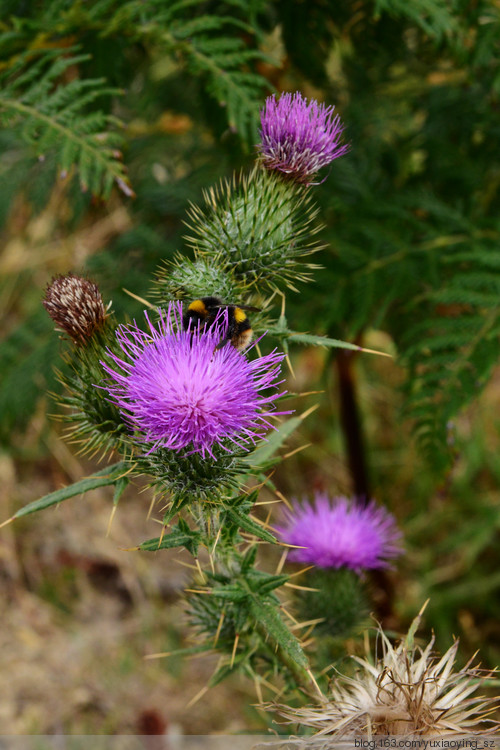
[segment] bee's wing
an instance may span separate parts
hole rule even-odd
[[[261,308],[245,305],[236,305],[241,309],[247,311],[256,312],[260,312],[262,311]]]
[[[262,310],[261,308],[245,305],[237,303],[221,303],[212,306],[219,309],[232,306],[233,307],[237,307],[243,310],[253,312],[261,312]]]

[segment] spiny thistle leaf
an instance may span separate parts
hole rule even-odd
[[[288,628],[283,621],[274,603],[262,598],[254,596],[249,599],[249,609],[257,623],[257,627],[262,628],[271,639],[278,645],[280,649],[286,653],[292,662],[304,669],[308,669],[309,663],[307,658],[298,640]]]
[[[319,346],[327,348],[338,348],[347,349],[360,352],[367,352],[377,354],[384,356],[390,356],[383,352],[379,352],[361,347],[361,346],[337,339],[328,337],[290,331],[287,337],[287,341],[290,343],[298,343],[306,345]]]
[[[162,549],[171,549],[177,547],[183,546],[194,556],[196,556],[199,544],[201,540],[201,534],[184,526],[179,523],[169,534],[142,542],[139,546],[139,550],[153,552]]]
[[[287,581],[287,575],[274,576],[255,569],[251,566],[254,556],[253,551],[249,557],[240,560],[240,573],[234,572],[229,576],[207,572],[208,584],[206,588],[197,593],[190,593],[188,597],[188,616],[201,637],[214,638],[214,647],[231,657],[230,663],[223,664],[223,674],[227,676],[231,671],[249,668],[257,671],[258,661],[271,666],[284,661],[294,679],[298,679],[298,672],[308,669],[308,661],[296,637],[288,630],[278,611],[279,601],[273,591]],[[222,678],[218,672],[214,679],[218,681]],[[218,584],[210,587],[210,581]]]
[[[60,503],[65,500],[87,492],[93,489],[110,485],[116,484],[124,473],[130,468],[128,462],[118,462],[88,477],[73,484],[55,491],[35,501],[24,506],[15,513],[11,520],[17,519],[24,516],[47,508]]]
[[[248,627],[246,622],[247,616],[245,609],[240,606],[239,602],[228,601],[223,603],[222,608],[219,600],[208,594],[190,594],[188,598],[188,616],[192,625],[201,634],[215,640],[215,636],[218,632],[217,648],[231,654],[235,638],[237,633],[244,634]]]
[[[226,512],[227,517],[242,530],[254,535],[258,538],[271,543],[276,543],[276,539],[274,535],[266,529],[260,524],[249,516],[246,515],[233,509],[228,509]]]

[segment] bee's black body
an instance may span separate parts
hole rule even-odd
[[[232,304],[225,304],[220,298],[213,296],[198,299],[191,302],[183,316],[183,328],[192,330],[200,324],[209,327],[214,323],[221,309],[227,310],[228,320],[228,328],[226,338],[220,343],[219,347],[228,341],[238,350],[243,350],[250,344],[253,333],[251,326],[243,307]],[[255,310],[257,309],[247,307],[244,309]]]

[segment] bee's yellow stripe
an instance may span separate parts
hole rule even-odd
[[[190,303],[188,310],[193,310],[191,311],[197,312],[203,315],[207,313],[206,307],[204,303],[201,299],[197,299]]]
[[[241,308],[235,306],[234,313],[235,322],[240,323],[246,320],[247,317],[245,313]]]

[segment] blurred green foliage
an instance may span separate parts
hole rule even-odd
[[[296,90],[336,105],[345,125],[351,153],[334,163],[315,195],[325,227],[321,238],[327,247],[314,258],[325,267],[287,303],[290,328],[363,343],[372,328],[387,333],[393,341],[405,376],[393,386],[405,393],[389,411],[400,444],[383,445],[368,423],[369,452],[377,489],[396,502],[407,491],[400,513],[410,516],[406,528],[410,558],[404,576],[421,575],[411,602],[432,593],[429,617],[448,634],[463,626],[463,610],[490,623],[486,637],[494,644],[500,616],[497,539],[500,517],[491,489],[500,475],[500,466],[488,444],[454,430],[458,414],[479,395],[497,362],[500,316],[499,185],[500,6],[492,0],[362,0],[357,3],[322,0],[181,0],[175,3],[158,0],[58,0],[31,2],[0,0],[0,124],[0,212],[4,249],[0,262],[4,342],[0,350],[1,439],[22,454],[22,436],[44,392],[55,387],[52,371],[58,344],[40,304],[42,289],[53,273],[84,270],[96,279],[119,317],[138,317],[143,306],[123,291],[149,296],[154,268],[183,249],[183,225],[190,202],[201,203],[203,190],[253,162],[260,105],[271,90]],[[310,461],[317,469],[339,445],[325,402],[311,432],[320,449]],[[359,379],[365,420],[375,419],[369,398],[385,379],[364,359]],[[399,424],[402,414],[411,417],[429,468],[427,474]],[[415,480],[403,477],[400,467],[410,464]],[[486,653],[491,663],[499,656],[494,645]],[[307,485],[307,469],[297,481],[301,490]],[[445,473],[460,460],[459,470],[451,478]],[[455,504],[441,502],[436,488]],[[404,602],[400,608],[404,617],[411,617]]]

